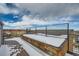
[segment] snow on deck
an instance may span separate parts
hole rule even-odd
[[[47,56],[49,55],[45,53],[32,45],[27,42],[23,40],[19,37],[15,38],[17,37],[9,39],[5,39],[6,41],[9,40],[14,40],[18,42],[20,45],[21,43],[21,45],[30,56]]]
[[[60,37],[48,36],[47,37],[43,35],[30,34],[25,34],[22,36],[25,36],[35,40],[37,40],[44,43],[49,44],[56,47],[60,47],[61,45],[65,40],[65,38],[62,38],[66,36],[64,35]]]
[[[15,49],[11,49],[15,47],[15,45],[7,46],[9,45],[1,45],[0,48],[0,56],[9,56],[13,53],[11,52],[17,51]],[[16,53],[17,55],[17,52]]]
[[[66,53],[65,56],[74,56],[68,53]]]
[[[8,53],[10,49],[9,49],[7,45],[2,45],[0,48],[0,56],[5,56],[10,55]]]

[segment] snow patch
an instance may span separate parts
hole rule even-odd
[[[37,40],[44,43],[49,44],[56,47],[60,47],[62,43],[66,40],[65,38],[61,38],[52,36],[52,37],[47,36],[46,38],[46,36],[42,36],[34,34],[26,34],[22,35],[30,38],[31,38],[35,40]],[[62,35],[61,37],[63,37]]]
[[[42,51],[36,48],[27,42],[23,40],[19,37],[15,38],[17,37],[9,39],[6,39],[6,41],[10,40],[14,40],[21,44],[21,47],[23,47],[27,53],[31,56],[43,56],[47,55],[48,57],[48,54],[46,54]]]

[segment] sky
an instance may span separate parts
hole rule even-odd
[[[1,20],[4,24],[4,29],[24,29],[35,26],[36,25],[48,25],[55,24],[68,23],[70,24],[70,28],[75,30],[79,30],[79,26],[78,28],[79,22],[79,3],[0,3],[0,22]],[[62,28],[60,27],[65,28],[67,27],[65,27],[66,25],[61,26],[60,24],[60,26],[56,26],[55,28],[59,27]]]

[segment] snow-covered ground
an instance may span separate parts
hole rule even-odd
[[[22,47],[26,50],[24,51],[28,51],[26,52],[31,56],[50,56],[39,49],[35,47],[27,42],[23,40],[19,37],[14,37],[16,38],[5,39],[6,41],[13,40],[14,40],[20,43],[21,44],[21,48]]]
[[[62,43],[67,39],[63,38],[67,36],[64,35],[60,36],[61,37],[58,37],[54,36],[56,37],[52,36],[47,36],[47,37],[42,35],[30,34],[26,34],[22,35],[30,38],[31,38],[35,40],[37,40],[41,42],[49,44],[56,47],[60,47]]]
[[[65,56],[74,56],[68,53],[66,53]]]
[[[5,56],[10,55],[8,53],[10,49],[7,45],[2,45],[0,48],[0,56]]]
[[[1,45],[0,50],[0,56],[10,56],[12,54],[16,55],[17,53],[18,51],[19,53],[19,50],[13,49],[11,49],[15,47],[15,45],[10,45],[12,46],[6,45]],[[14,53],[13,54],[13,52],[14,52]]]

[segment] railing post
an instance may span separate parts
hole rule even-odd
[[[69,23],[67,23],[67,33],[68,45],[68,52],[69,50]]]
[[[35,27],[35,34],[37,34],[37,27]]]
[[[1,44],[4,44],[4,40],[3,29],[3,25],[1,23],[1,29],[0,27],[1,32],[0,36],[1,34]]]
[[[47,25],[45,28],[45,33],[47,37]]]

